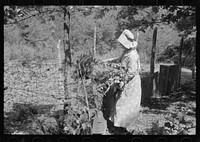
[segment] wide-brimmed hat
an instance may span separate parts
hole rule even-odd
[[[118,40],[124,47],[128,49],[136,47],[138,44],[135,40],[134,42],[134,36],[130,30],[125,29],[122,33],[118,39]]]

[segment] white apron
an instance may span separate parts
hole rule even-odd
[[[127,128],[132,122],[139,112],[141,100],[141,82],[140,75],[138,74],[136,74],[124,87],[119,96],[121,97],[116,98],[118,99],[110,97],[111,99],[112,100],[108,100],[109,111],[108,115],[109,113],[108,119],[114,123],[114,126],[119,127],[123,127]],[[139,56],[136,50],[132,50],[132,51],[127,54],[126,54],[122,60],[122,66],[124,66],[127,70],[127,75],[131,77],[136,72],[140,69],[140,63]],[[108,93],[114,92],[115,91],[110,91]]]

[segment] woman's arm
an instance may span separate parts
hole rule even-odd
[[[138,67],[137,71],[138,70],[139,73],[141,71],[140,58],[138,54],[138,60],[137,61]]]
[[[128,51],[124,50],[121,56],[117,58],[114,58],[103,60],[103,62],[116,63],[118,63],[122,61],[122,59],[126,53]]]

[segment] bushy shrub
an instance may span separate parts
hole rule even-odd
[[[147,134],[150,135],[162,135],[165,130],[165,127],[164,127],[159,124],[159,121],[152,123],[152,127],[151,128],[147,130]]]
[[[43,115],[41,115],[35,119],[34,120],[32,123],[32,129],[36,135],[37,134],[48,135],[59,134],[59,127],[57,121],[54,117],[47,115],[41,114]]]
[[[53,117],[52,117],[41,115],[41,116],[36,119],[38,119],[38,123],[36,124],[40,127],[38,127],[40,131],[41,130],[44,134],[59,134],[59,129],[58,124],[55,118]]]

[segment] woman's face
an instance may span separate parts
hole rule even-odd
[[[124,50],[124,52],[128,52],[136,49],[136,47],[130,48],[128,49],[123,46],[121,46]]]

